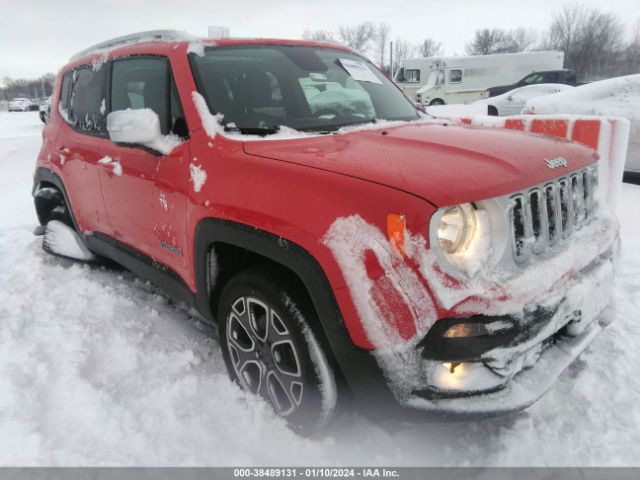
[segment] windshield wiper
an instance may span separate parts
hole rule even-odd
[[[358,125],[370,124],[374,124],[378,122],[376,118],[366,120],[351,122],[346,122],[338,124],[322,125],[300,128],[297,129],[299,130],[307,132],[332,133],[342,128]]]
[[[224,125],[224,132],[234,132],[244,134],[264,136],[277,133],[280,129],[280,126],[258,127],[241,127]]]

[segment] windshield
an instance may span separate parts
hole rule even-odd
[[[333,49],[295,46],[240,46],[236,47],[207,47],[202,57],[192,53],[190,57],[198,86],[213,114],[223,114],[222,122],[226,129],[255,134],[275,133],[281,125],[299,130],[329,132],[345,126],[382,120],[414,120],[418,118],[417,110],[392,83],[369,62],[354,54]]]
[[[529,85],[541,83],[543,78],[542,74],[538,73],[534,73],[525,77],[521,82],[522,83],[526,85]]]

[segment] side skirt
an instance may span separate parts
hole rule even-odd
[[[175,300],[182,301],[195,308],[196,304],[196,295],[186,284],[179,275],[169,268],[155,261],[150,257],[119,241],[107,235],[100,233],[93,233],[88,235],[84,235],[84,239],[87,245],[92,251],[117,263],[141,277],[155,284]]]

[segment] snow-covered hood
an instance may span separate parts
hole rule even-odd
[[[354,177],[384,185],[416,195],[438,206],[481,200],[514,192],[583,167],[598,159],[595,151],[574,143],[552,137],[547,137],[508,130],[432,124],[408,124],[385,129],[357,131],[352,133],[285,140],[253,141],[244,143],[244,151],[249,154],[303,165]],[[551,169],[545,161],[563,157],[568,165]]]

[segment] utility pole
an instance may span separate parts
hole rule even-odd
[[[393,41],[390,41],[390,77],[392,81],[394,78],[393,58]]]

